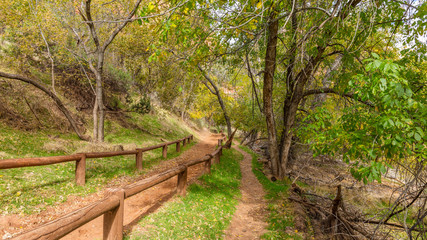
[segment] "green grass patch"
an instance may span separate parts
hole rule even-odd
[[[262,172],[263,166],[261,162],[257,161],[258,157],[256,154],[247,147],[243,146],[238,146],[243,150],[252,155],[252,169],[257,178],[264,188],[269,203],[268,208],[269,213],[268,220],[269,225],[268,228],[269,232],[265,233],[262,237],[262,239],[295,239],[293,240],[305,239],[293,228],[294,226],[292,209],[289,208],[287,199],[288,195],[288,190],[290,186],[290,182],[287,180],[278,180],[274,182],[270,181]]]
[[[223,237],[224,231],[228,226],[234,213],[240,194],[239,190],[241,175],[239,162],[244,157],[234,149],[223,151],[220,164],[213,165],[211,174],[203,175],[200,179],[200,184],[193,184],[188,187],[186,196],[175,201],[166,203],[164,207],[157,212],[141,220],[139,224],[138,230],[132,232],[126,239],[218,239]]]
[[[137,172],[135,166],[135,156],[124,156],[96,159],[88,159],[86,169],[86,186],[75,186],[75,163],[71,162],[51,165],[0,170],[0,214],[30,214],[40,212],[48,206],[57,204],[66,201],[69,195],[84,196],[100,190],[110,183],[114,183],[115,179],[123,177],[136,177],[147,172],[153,166],[163,161],[161,148],[144,153],[143,158],[143,172]],[[66,155],[78,152],[90,143],[79,140],[73,133],[65,133],[55,130],[20,131],[0,123],[0,160],[14,158],[48,156]],[[160,137],[150,135],[138,128],[132,129],[124,128],[114,122],[110,122],[105,139],[107,144],[130,144],[129,147],[151,146],[162,142]],[[158,126],[157,132],[163,131],[168,133],[161,136],[166,140],[170,141],[182,138],[191,134],[186,128],[175,126],[175,122],[162,121],[150,115],[131,116],[130,121],[134,121],[141,125],[147,124],[147,128]],[[177,153],[173,144],[168,147],[168,159],[176,157],[193,145],[194,141],[181,148],[181,153]],[[169,128],[170,124],[175,128]]]

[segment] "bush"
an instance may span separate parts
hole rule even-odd
[[[141,97],[138,102],[131,106],[131,110],[132,110],[138,113],[143,114],[149,113],[151,110],[151,105],[150,98],[145,95],[142,99]]]

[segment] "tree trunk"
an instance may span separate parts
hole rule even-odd
[[[71,114],[59,98],[51,91],[40,83],[26,77],[18,75],[1,72],[0,73],[0,77],[2,77],[10,79],[19,80],[30,84],[41,90],[54,100],[59,109],[64,115],[66,117],[72,128],[79,138],[83,140],[88,140],[89,138],[88,137],[83,135],[78,128],[76,123],[74,119],[72,118]]]
[[[281,180],[286,173],[290,149],[291,146],[293,133],[292,132],[292,128],[298,107],[299,101],[294,95],[295,94],[294,89],[296,82],[294,76],[294,69],[296,57],[297,49],[297,42],[298,40],[296,35],[298,26],[297,18],[295,12],[291,12],[291,30],[290,34],[292,35],[289,57],[288,56],[289,61],[286,70],[286,80],[287,86],[286,93],[287,97],[285,98],[283,110],[283,115],[284,123],[283,130],[280,142],[279,151],[279,156],[281,173],[279,177]]]
[[[212,94],[216,95],[219,103],[223,112],[224,117],[226,122],[228,138],[230,138],[232,133],[231,126],[231,122],[229,117],[227,113],[225,105],[221,96],[219,90],[212,80],[211,79],[204,71],[201,67],[199,63],[198,66],[199,70],[203,73],[203,75],[205,78],[213,88],[213,90],[208,84],[205,80],[203,83],[208,89]]]
[[[98,141],[98,104],[96,94],[95,96],[95,100],[93,110],[93,141],[96,142]]]
[[[332,66],[330,67],[322,80],[322,88],[329,88],[331,84],[331,82],[332,72],[335,71],[341,66],[342,62],[342,57],[343,57],[340,53],[336,58],[332,64]],[[312,110],[319,106],[321,106],[326,99],[327,95],[327,93],[321,93],[323,94],[318,94],[314,96],[314,99],[312,104],[311,107]]]
[[[103,142],[104,140],[104,112],[103,95],[102,80],[101,71],[100,73],[98,69],[98,73],[96,76],[96,96],[98,108],[98,118],[97,141],[99,142]]]
[[[297,111],[299,104],[299,98],[295,98],[291,99],[289,98],[285,100],[284,115],[284,130],[282,134],[281,143],[280,149],[281,149],[280,155],[281,171],[282,169],[281,174],[279,177],[282,179],[286,173],[288,162],[290,150],[292,142],[293,133],[292,128],[293,127]]]
[[[292,88],[288,89],[288,96],[285,100],[284,105],[284,124],[283,133],[281,138],[280,149],[280,158],[282,174],[281,173],[279,177],[283,178],[287,168],[288,161],[292,140],[293,133],[292,130],[295,121],[296,115],[300,102],[304,95],[304,90],[305,86],[312,75],[317,66],[320,61],[324,51],[325,51],[325,48],[318,47],[318,51],[317,56],[311,57],[305,67],[300,71],[291,85]]]
[[[274,77],[276,66],[276,51],[277,43],[278,25],[278,21],[274,20],[277,15],[274,9],[273,12],[270,14],[268,30],[268,39],[265,59],[264,82],[263,93],[264,111],[267,127],[270,157],[272,164],[272,172],[277,178],[281,172],[279,164],[279,154],[277,142],[277,138],[273,107],[272,97],[273,93],[273,85]]]
[[[247,133],[246,134],[242,139],[240,142],[240,145],[242,145],[246,139],[250,136],[251,136],[251,134],[256,130],[254,129],[251,130]]]

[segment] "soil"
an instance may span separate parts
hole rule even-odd
[[[17,215],[11,215],[1,216],[0,223],[0,236],[5,239],[34,228],[68,213],[78,209],[103,198],[108,192],[108,187],[102,191],[83,197],[70,196],[66,202],[62,204],[50,207],[43,211],[37,214],[23,216]],[[175,176],[169,180],[129,198],[125,200],[124,227],[125,234],[131,231],[136,225],[140,219],[156,210],[165,202],[173,198],[176,192],[176,186],[177,178]],[[208,132],[202,132],[198,137],[201,141],[188,150],[182,153],[179,157],[165,161],[156,166],[147,174],[136,179],[133,179],[134,182],[171,168],[180,164],[200,158],[214,151],[217,140],[221,134],[212,134]],[[70,233],[62,239],[77,239],[81,240],[90,239],[102,239],[103,216],[95,219]],[[188,168],[188,183],[196,181],[203,171],[203,167],[199,164]],[[115,188],[129,184],[129,179],[125,179],[121,185],[113,184]]]
[[[224,234],[226,234],[225,239],[259,239],[261,235],[267,232],[266,228],[267,226],[266,220],[267,212],[267,205],[265,199],[264,200],[265,193],[262,186],[258,181],[252,170],[251,164],[252,156],[238,148],[234,147],[237,151],[243,154],[244,158],[240,163],[241,173],[242,171],[241,190],[241,199],[234,214],[230,225]]]

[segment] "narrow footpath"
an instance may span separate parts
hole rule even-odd
[[[266,220],[267,212],[266,208],[267,206],[265,199],[264,200],[265,193],[263,188],[252,171],[252,156],[234,145],[233,148],[240,152],[244,157],[240,164],[242,174],[241,187],[241,199],[234,214],[230,225],[224,234],[226,234],[225,239],[260,239],[260,236],[267,232],[266,228],[267,226]]]

